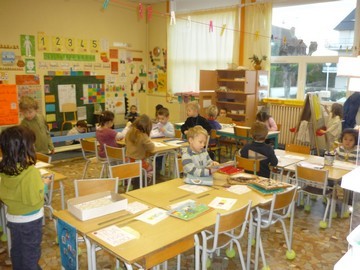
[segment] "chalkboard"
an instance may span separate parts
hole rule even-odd
[[[59,130],[63,121],[63,117],[61,112],[60,105],[68,99],[71,98],[71,100],[75,99],[77,107],[86,107],[86,119],[89,124],[95,124],[94,110],[95,104],[100,104],[102,108],[104,108],[105,98],[105,76],[44,76],[45,100],[46,119],[52,132]],[[71,127],[66,127],[63,129],[68,129]]]

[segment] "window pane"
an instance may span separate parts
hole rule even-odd
[[[306,80],[305,93],[310,92],[320,92],[320,96],[322,97],[322,100],[331,101],[342,101],[346,94],[346,78],[336,76],[337,69],[336,67],[336,63],[312,63],[307,65],[307,75]]]
[[[270,79],[270,97],[275,98],[287,98],[296,99],[298,86],[298,64],[294,63],[288,63],[284,64],[271,64]]]

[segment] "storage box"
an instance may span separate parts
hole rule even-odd
[[[83,221],[95,218],[109,214],[119,211],[127,209],[128,200],[119,194],[112,192],[108,191],[84,196],[79,197],[68,200],[68,211],[72,214],[79,219]]]

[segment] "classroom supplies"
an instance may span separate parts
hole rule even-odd
[[[208,176],[202,177],[194,176],[189,174],[184,178],[184,182],[188,184],[196,185],[200,185],[211,186],[213,185],[213,178],[212,176]]]
[[[204,204],[199,204],[195,202],[187,202],[187,203],[179,205],[179,206],[169,211],[168,212],[169,215],[184,220],[190,220],[196,217],[209,210],[211,209],[206,205]]]

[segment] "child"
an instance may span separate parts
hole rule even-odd
[[[169,111],[168,109],[163,107],[157,111],[157,117],[158,123],[154,124],[151,132],[150,137],[168,137],[172,138],[175,136],[175,132],[174,125],[170,122],[169,121]]]
[[[135,105],[131,105],[130,110],[130,111],[126,116],[125,118],[132,123],[134,122],[139,115],[137,112],[137,107]]]
[[[164,108],[162,104],[157,104],[155,107],[155,117],[153,121],[155,123],[159,122],[158,121],[157,116],[158,111],[162,108]]]
[[[36,137],[35,144],[35,150],[42,153],[47,154],[54,154],[55,151],[53,143],[51,139],[47,124],[43,116],[37,113],[38,105],[37,101],[32,98],[28,96],[23,96],[20,100],[19,107],[20,111],[24,118],[21,122],[21,125],[25,126],[29,128],[34,132]]]
[[[258,174],[260,176],[268,178],[270,177],[270,172],[269,165],[274,166],[278,165],[278,160],[273,149],[269,144],[265,144],[265,140],[268,133],[268,129],[265,123],[261,122],[255,122],[252,126],[250,132],[254,141],[250,143],[245,145],[240,151],[240,156],[246,158],[257,158],[261,159],[260,164],[260,170]],[[251,156],[251,151],[255,153],[255,157]]]
[[[211,169],[211,166],[219,165],[219,163],[212,160],[207,152],[204,148],[206,144],[208,135],[207,131],[201,126],[196,126],[189,129],[187,133],[187,137],[189,145],[186,149],[182,154],[182,162],[184,173],[199,177],[208,176],[217,170],[215,169]]]
[[[338,103],[333,103],[331,107],[331,111],[327,120],[326,126],[326,130],[321,129],[319,130],[319,134],[326,134],[326,138],[327,150],[329,151],[333,151],[335,147],[334,146],[334,142],[339,139],[340,135],[341,135],[342,125],[342,105]],[[327,107],[325,107],[325,108],[328,113]]]
[[[217,106],[213,105],[211,105],[206,109],[207,115],[207,119],[211,127],[211,129],[213,129],[217,130],[221,129],[221,125],[220,124],[216,119],[218,114],[218,110]]]
[[[336,159],[338,160],[350,162],[355,164],[356,162],[356,158],[358,154],[357,151],[357,145],[359,133],[359,131],[355,129],[349,128],[347,128],[342,131],[340,139],[341,143],[341,145],[340,146],[336,148],[335,153],[336,151]]]
[[[100,123],[99,124],[99,128],[97,128],[96,133],[96,138],[100,145],[98,153],[99,157],[104,158],[106,158],[105,150],[104,148],[104,144],[114,147],[118,147],[118,145],[116,141],[121,139],[124,138],[128,131],[131,124],[129,121],[126,126],[122,132],[118,132],[112,128],[114,124],[114,113],[110,111],[105,111],[103,112],[102,112],[99,118]]]
[[[199,111],[200,109],[199,104],[195,101],[191,102],[190,102],[186,105],[187,115],[188,117],[185,122],[181,127],[181,131],[185,136],[187,133],[188,129],[197,125],[198,125],[202,126],[210,135],[211,127],[208,121],[203,117],[199,115]]]
[[[268,131],[277,131],[278,129],[277,125],[275,121],[271,115],[270,115],[265,111],[259,111],[256,116],[256,120],[260,122],[264,122],[265,123],[267,128],[268,128]]]
[[[221,108],[219,113],[219,117],[227,117],[227,109],[225,108]]]
[[[36,154],[34,146],[35,140],[35,133],[30,129],[24,126],[20,125],[5,129],[0,135],[0,147],[2,154],[2,159],[0,162],[0,175],[1,179],[0,186],[0,198],[3,203],[7,205],[7,225],[10,229],[11,243],[11,253],[12,269],[18,270],[25,269],[41,269],[38,263],[41,256],[42,226],[44,211],[43,207],[44,203],[44,191],[45,187],[38,169],[34,167],[36,160]]]
[[[150,133],[152,125],[151,119],[147,115],[143,114],[135,120],[125,137],[126,153],[126,157],[132,162],[136,160],[142,160],[142,166],[148,173],[152,171],[152,165],[144,159],[149,156],[149,152],[153,151],[155,147],[154,143],[150,140]]]
[[[87,122],[84,120],[78,120],[76,124],[72,129],[68,131],[67,136],[76,135],[80,134],[81,133],[85,133],[87,130]],[[66,141],[65,144],[68,145],[75,144],[79,144],[80,142],[80,140],[78,139],[77,139],[70,141]]]

